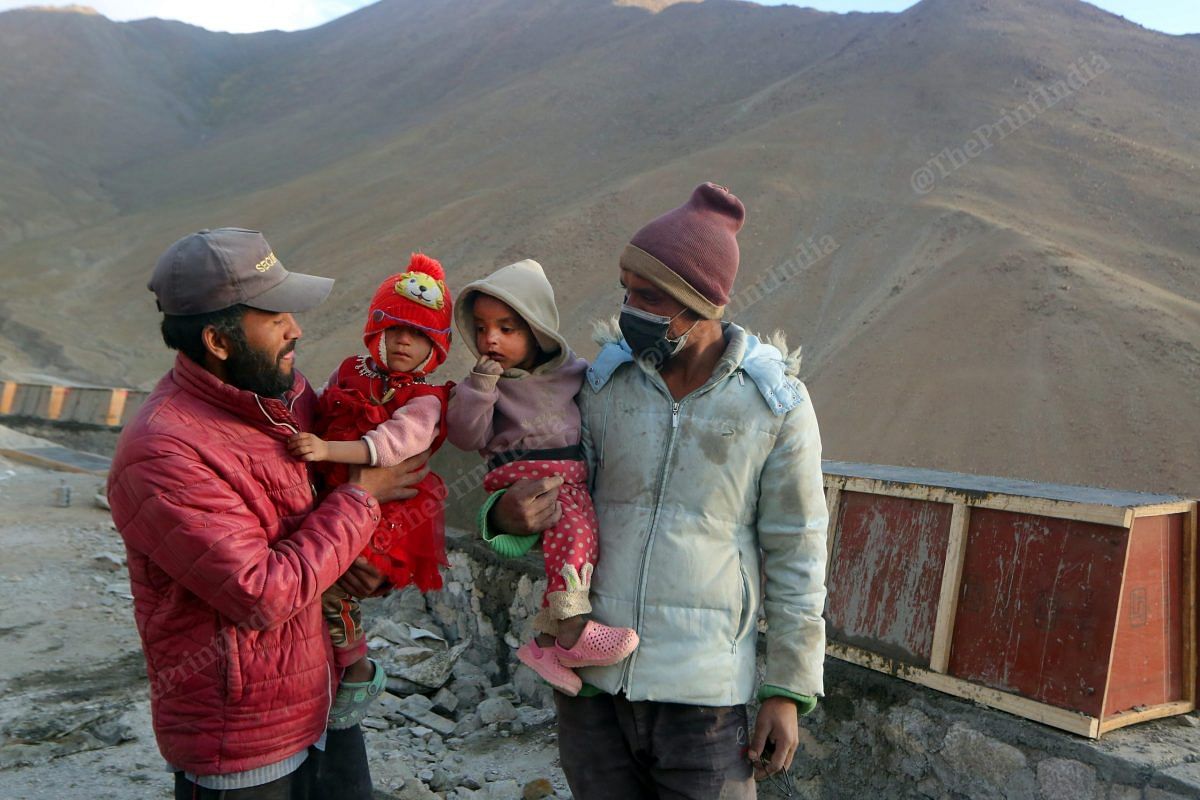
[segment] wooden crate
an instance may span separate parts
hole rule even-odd
[[[827,622],[829,655],[1091,738],[1124,725],[1194,710],[1197,679],[1196,638],[1196,502],[1179,497],[1046,484],[897,467],[824,462],[826,494],[830,512]]]

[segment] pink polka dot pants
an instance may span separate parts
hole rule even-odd
[[[562,512],[560,521],[542,534],[542,545],[548,585],[543,598],[543,607],[547,608],[552,619],[564,619],[591,611],[587,598],[592,571],[598,559],[598,523],[587,487],[587,468],[585,462],[570,460],[518,461],[494,469],[485,476],[484,487],[488,493],[507,488],[519,479],[561,476],[565,481],[559,492],[558,499]]]

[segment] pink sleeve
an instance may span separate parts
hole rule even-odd
[[[486,448],[493,436],[493,422],[494,408],[499,395],[497,387],[500,376],[488,375],[472,371],[465,379],[453,388],[447,411],[447,437],[454,446],[464,451],[478,451]]]
[[[441,402],[436,396],[422,396],[411,400],[396,410],[390,419],[364,435],[376,455],[375,466],[390,467],[429,448],[433,443],[441,417]]]

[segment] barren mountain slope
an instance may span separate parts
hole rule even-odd
[[[928,0],[899,15],[836,15],[715,0],[671,5],[653,13],[600,0],[389,1],[309,32],[272,35],[260,51],[178,95],[196,117],[158,121],[164,132],[138,159],[101,164],[96,222],[1,248],[0,371],[16,372],[48,360],[60,372],[123,383],[152,381],[167,362],[155,335],[153,303],[143,284],[155,256],[174,238],[198,227],[237,223],[263,228],[288,266],[339,277],[332,301],[306,319],[302,364],[317,377],[356,344],[368,291],[418,247],[446,261],[453,288],[497,265],[529,254],[544,262],[555,280],[567,333],[587,355],[590,320],[616,310],[615,256],[637,226],[682,200],[694,184],[709,177],[729,185],[749,207],[740,287],[736,318],[759,330],[781,327],[806,346],[805,372],[822,421],[827,456],[1136,488],[1200,492],[1192,461],[1199,447],[1200,293],[1192,270],[1200,251],[1200,49],[1193,38],[1158,35],[1074,0]],[[449,378],[466,368],[461,347],[446,369]]]

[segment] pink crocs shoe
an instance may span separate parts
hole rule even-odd
[[[576,644],[571,649],[565,649],[556,644],[555,648],[559,663],[570,668],[613,665],[628,657],[638,647],[639,637],[632,628],[615,628],[589,620]]]
[[[569,696],[575,697],[582,687],[582,681],[576,673],[561,663],[554,649],[543,649],[533,640],[517,649],[517,657],[524,664],[529,667],[556,689]]]

